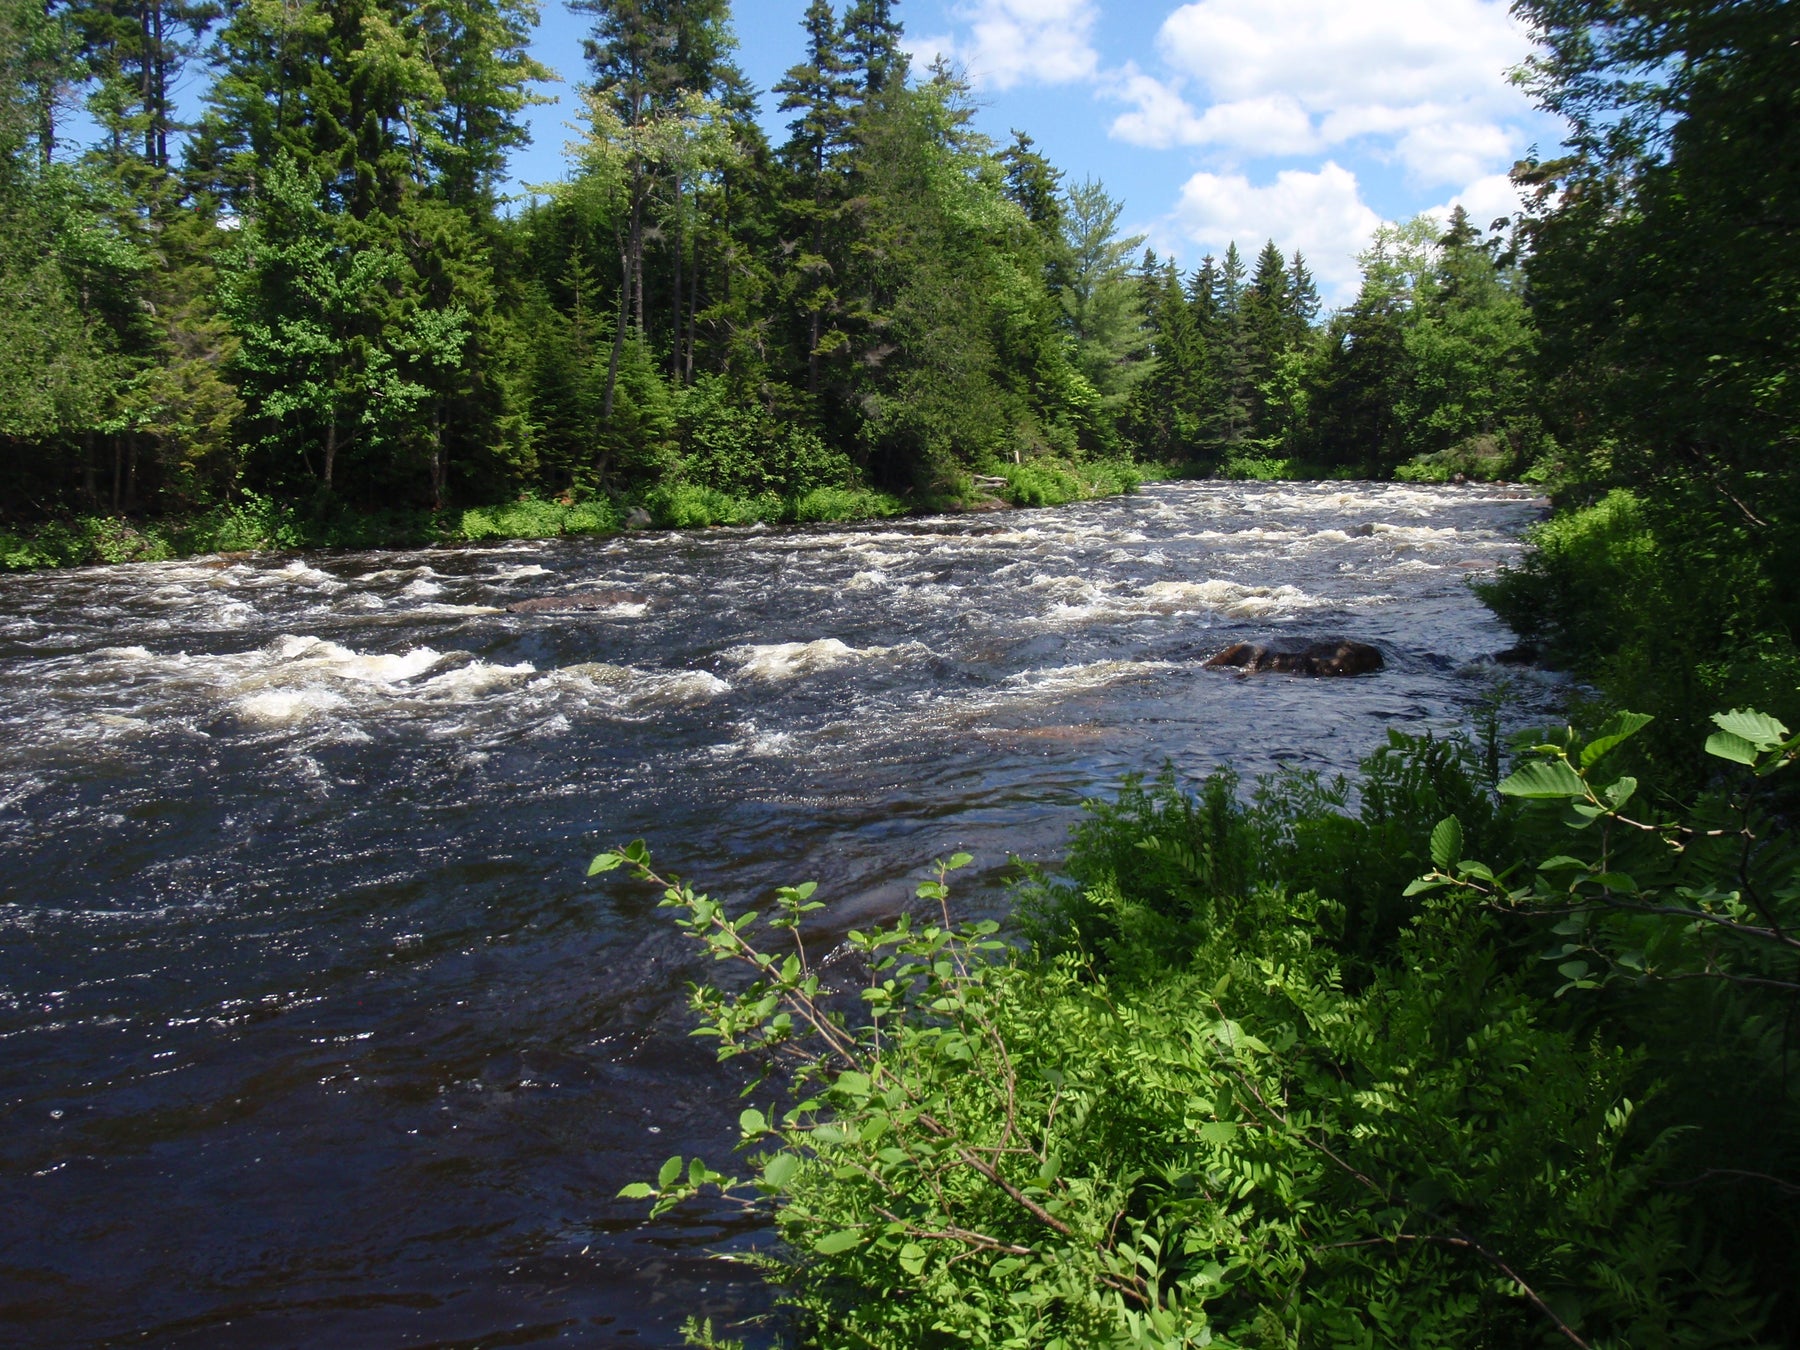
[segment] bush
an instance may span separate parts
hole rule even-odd
[[[114,564],[143,561],[160,561],[176,556],[177,548],[158,528],[111,516],[87,516],[65,521],[51,521],[24,535],[0,531],[0,570],[23,570],[97,563]]]
[[[739,498],[758,499],[768,496],[800,498],[819,488],[849,488],[857,479],[856,469],[844,452],[828,447],[815,430],[733,402],[727,382],[716,376],[703,376],[683,393],[680,416],[683,462],[680,477],[687,483]]]
[[[1441,451],[1419,455],[1395,468],[1395,478],[1400,481],[1434,483],[1448,483],[1459,476],[1470,481],[1501,481],[1515,473],[1520,458],[1506,442],[1491,436],[1476,436]]]
[[[904,504],[893,496],[865,488],[841,488],[817,487],[806,493],[793,503],[792,514],[794,520],[802,522],[839,522],[892,517],[905,513]]]
[[[739,915],[654,870],[642,844],[599,856],[592,871],[630,866],[713,959],[743,965],[751,979],[698,986],[692,1003],[721,1054],[791,1067],[748,1088],[735,1176],[680,1156],[625,1193],[667,1208],[716,1188],[771,1216],[786,1249],[762,1259],[796,1311],[803,1345],[927,1346],[1484,1345],[1752,1346],[1780,1341],[1795,1317],[1796,1217],[1780,1197],[1797,1171],[1796,1092],[1776,1027],[1800,974],[1787,932],[1800,921],[1800,856],[1757,810],[1754,784],[1674,817],[1634,803],[1651,795],[1603,768],[1648,719],[1622,715],[1592,740],[1548,737],[1492,795],[1473,772],[1480,750],[1396,740],[1367,768],[1377,802],[1355,813],[1277,782],[1246,804],[1222,775],[1188,798],[1169,779],[1092,810],[1075,843],[1078,907],[1036,916],[1046,940],[1026,949],[1001,941],[995,923],[954,924],[947,881],[968,855],[934,863],[915,914],[847,938],[862,973],[859,1015],[798,932],[821,904],[812,885],[781,889],[766,919]],[[1385,847],[1389,829],[1451,800],[1474,813],[1442,817],[1417,845],[1401,921],[1371,940],[1336,886]],[[1710,751],[1765,775],[1800,758],[1800,739],[1760,713],[1719,716]]]
[[[1060,461],[1045,457],[1025,461],[1021,464],[1002,463],[996,472],[1006,480],[1005,498],[1014,505],[1024,507],[1054,507],[1074,501],[1133,492],[1142,484],[1142,471],[1128,460],[1101,460],[1081,462]]]
[[[537,498],[523,498],[516,501],[490,507],[466,509],[461,514],[453,537],[465,540],[550,538],[565,534],[604,533],[619,530],[622,522],[617,509],[604,499],[585,502],[549,501]]]
[[[1772,708],[1779,716],[1800,717],[1793,690],[1800,681],[1800,657],[1776,592],[1787,582],[1773,577],[1741,528],[1710,512],[1648,502],[1624,490],[1614,490],[1596,503],[1557,515],[1530,532],[1525,561],[1477,588],[1482,597],[1527,643],[1538,646],[1548,659],[1599,685],[1613,704],[1640,708],[1657,718],[1642,751],[1674,790],[1691,794],[1711,772],[1698,753],[1706,708],[1747,704]]]
[[[665,483],[652,488],[642,495],[641,502],[657,525],[668,528],[701,528],[722,525],[745,525],[782,519],[783,503],[773,495],[750,499],[735,497],[716,489],[691,483]]]

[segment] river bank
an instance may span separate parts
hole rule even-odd
[[[0,533],[0,573],[97,564],[164,561],[206,555],[340,548],[363,549],[409,548],[578,536],[606,536],[637,529],[687,529],[754,525],[843,523],[1007,508],[1056,506],[1134,491],[1141,483],[1169,476],[1168,471],[1124,461],[1038,462],[1005,466],[993,476],[963,476],[933,491],[902,496],[862,486],[820,487],[798,496],[738,496],[701,486],[673,482],[623,497],[531,497],[450,511],[356,511],[340,505],[312,511],[249,493],[233,503],[184,517],[142,518],[116,513],[70,516]]]

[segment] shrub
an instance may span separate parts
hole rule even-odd
[[[1091,811],[1072,856],[1083,909],[1037,916],[1050,940],[1025,948],[1001,941],[996,924],[953,922],[947,881],[968,855],[935,863],[915,914],[847,937],[860,977],[860,1016],[801,932],[821,903],[812,884],[780,890],[766,918],[738,914],[655,870],[642,843],[596,857],[593,872],[630,866],[710,956],[750,976],[697,987],[692,1004],[721,1054],[788,1068],[753,1080],[738,1124],[744,1161],[731,1176],[681,1156],[623,1194],[653,1200],[656,1213],[713,1189],[771,1216],[785,1248],[761,1259],[796,1311],[804,1345],[1048,1347],[1245,1345],[1758,1345],[1769,1314],[1792,1319],[1796,1223],[1779,1194],[1795,1171],[1795,1091],[1769,1020],[1800,985],[1791,928],[1800,921],[1800,859],[1743,792],[1704,803],[1686,818],[1657,815],[1633,780],[1601,771],[1648,719],[1622,715],[1592,740],[1546,737],[1492,796],[1444,742],[1390,742],[1376,798],[1356,813],[1278,783],[1246,804],[1227,775],[1184,797],[1170,778]],[[1381,846],[1388,826],[1445,800],[1475,808],[1429,827],[1402,922],[1370,942],[1334,885]],[[1760,713],[1719,716],[1710,751],[1766,775],[1800,758],[1800,737]],[[1512,866],[1476,862],[1481,834]],[[1329,864],[1333,887],[1295,884]]]
[[[817,487],[806,493],[793,503],[792,514],[794,519],[801,522],[840,522],[897,516],[904,513],[904,504],[891,495],[865,488],[845,488]]]
[[[605,500],[581,502],[548,501],[538,498],[525,498],[491,507],[470,508],[460,513],[454,536],[464,540],[549,538],[565,534],[604,533],[617,530],[622,524],[617,508]]]

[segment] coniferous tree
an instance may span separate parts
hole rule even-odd
[[[906,56],[900,45],[904,27],[892,14],[893,0],[853,0],[846,13],[843,28],[845,49],[853,69],[861,72],[864,98],[873,98],[893,84],[904,85],[908,72]]]
[[[820,392],[822,363],[844,342],[842,330],[825,331],[839,300],[835,282],[842,269],[842,256],[834,237],[845,183],[839,164],[851,144],[855,89],[838,22],[829,0],[813,0],[802,21],[807,35],[807,61],[791,68],[773,90],[782,96],[780,111],[797,113],[781,156],[794,185],[783,210],[795,233],[795,248],[787,267],[789,288],[805,323],[806,392],[816,400]]]

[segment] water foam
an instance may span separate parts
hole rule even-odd
[[[824,638],[809,642],[751,645],[732,648],[724,653],[726,658],[733,661],[746,676],[767,681],[781,681],[812,674],[850,663],[886,656],[899,649],[891,647],[854,648],[835,638]]]

